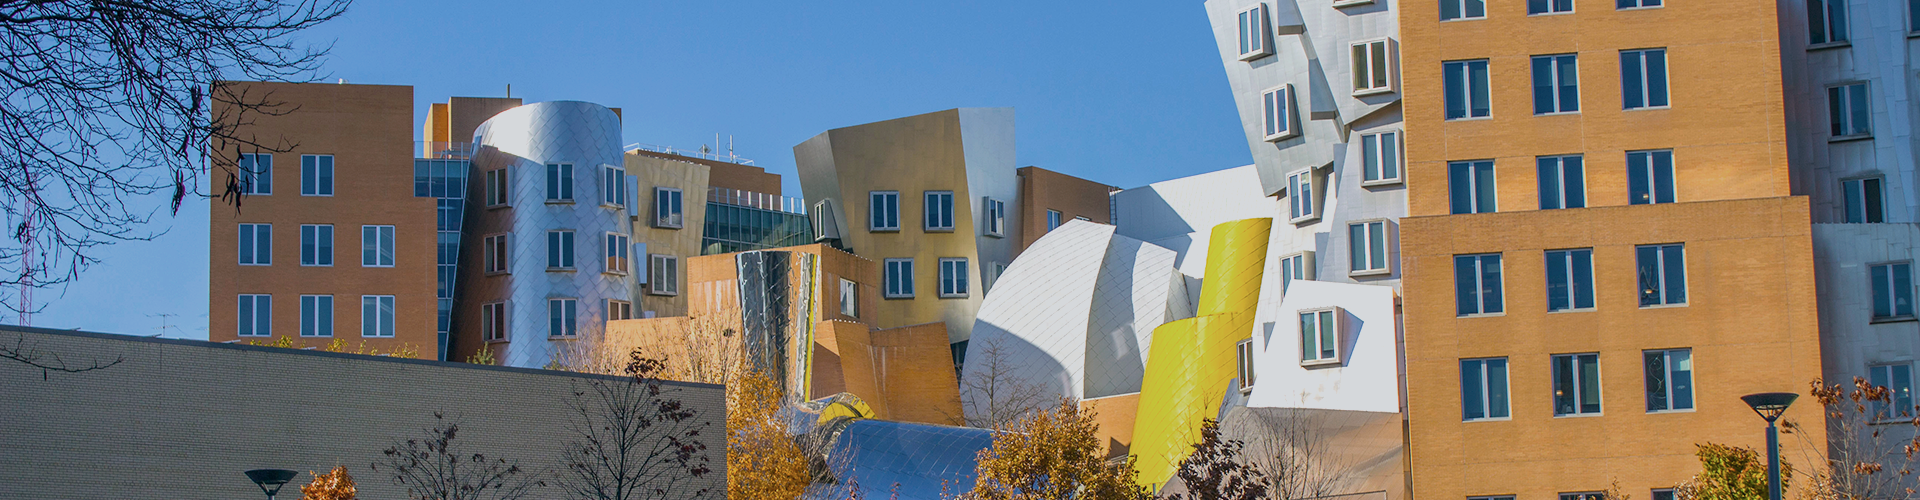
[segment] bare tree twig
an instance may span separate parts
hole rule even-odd
[[[110,362],[102,363],[95,358],[89,366],[68,365],[57,353],[43,353],[34,346],[28,344],[24,336],[17,336],[12,345],[0,344],[0,358],[20,362],[43,371],[43,380],[47,380],[50,372],[79,373],[104,369],[124,362],[124,356],[119,356]]]

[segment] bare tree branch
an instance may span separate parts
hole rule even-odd
[[[124,362],[124,356],[120,356],[109,362],[103,363],[94,358],[89,366],[70,365],[56,353],[44,353],[28,343],[23,335],[16,335],[15,341],[10,345],[0,344],[0,358],[19,362],[42,370],[43,380],[47,380],[50,372],[78,373],[104,369]]]
[[[1017,423],[1038,412],[1053,407],[1059,401],[1043,391],[1041,386],[1020,378],[1003,340],[997,337],[984,341],[976,360],[969,360],[979,368],[970,372],[961,382],[963,411],[967,426],[1000,430]]]
[[[712,425],[702,413],[684,404],[676,395],[682,390],[668,386],[659,378],[666,367],[666,361],[645,357],[639,349],[631,351],[625,380],[586,379],[577,381],[573,397],[566,401],[573,414],[568,426],[572,439],[565,444],[557,483],[567,498],[585,500],[630,500],[664,498],[707,498],[712,492],[706,488],[695,489],[695,482],[715,470],[711,469],[701,433]]]

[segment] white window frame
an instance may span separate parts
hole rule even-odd
[[[1868,373],[1869,384],[1886,388],[1889,393],[1889,402],[1874,402],[1872,406],[1872,421],[1877,422],[1905,422],[1913,419],[1915,410],[1912,405],[1913,400],[1913,386],[1912,361],[1874,364],[1869,366]],[[1907,404],[1897,404],[1902,397],[1899,392],[1905,388]],[[1905,376],[1896,373],[1895,367],[1905,368]]]
[[[1559,411],[1557,398],[1554,402],[1554,418],[1601,416],[1605,414],[1604,389],[1594,399],[1601,405],[1597,411],[1587,412],[1581,407],[1586,383],[1586,376],[1580,369],[1582,357],[1592,356],[1595,376],[1600,379],[1592,384],[1596,387],[1601,387],[1605,377],[1600,372],[1603,367],[1599,364],[1597,351],[1577,353],[1555,354],[1550,356],[1549,370],[1551,390],[1556,392],[1562,388],[1553,386],[1560,382],[1555,371],[1555,363],[1562,359],[1573,364],[1572,370],[1573,380],[1571,381],[1572,387],[1565,388],[1572,391],[1573,410],[1565,413]]]
[[[1554,303],[1550,290],[1555,277],[1551,265],[1542,266],[1546,276],[1545,283],[1549,289],[1548,298],[1548,313],[1565,312],[1583,312],[1596,310],[1599,302],[1597,298],[1598,287],[1593,260],[1593,247],[1544,250],[1543,255],[1548,262],[1556,258],[1562,259],[1566,273],[1564,277],[1568,290],[1566,307],[1556,308],[1560,305]],[[1578,299],[1581,286],[1577,279],[1579,275],[1574,256],[1585,251],[1587,260],[1587,276],[1595,282],[1586,283],[1586,292],[1594,296],[1588,298],[1593,301],[1593,305],[1581,307]]]
[[[272,223],[240,223],[236,233],[238,265],[245,266],[270,266],[272,262]],[[247,252],[250,247],[253,251]]]
[[[1846,0],[1807,0],[1808,18],[1809,50],[1850,45],[1851,35],[1850,12]],[[1818,38],[1812,31],[1816,24],[1822,28]]]
[[[306,338],[325,338],[334,336],[335,311],[333,295],[300,295],[300,316],[301,324],[299,336]]]
[[[677,256],[658,254],[649,254],[649,294],[663,296],[677,296],[679,291],[680,271],[679,260]]]
[[[236,168],[240,193],[244,195],[252,195],[267,196],[272,194],[273,174],[273,156],[269,154],[243,153],[237,157]]]
[[[1046,211],[1047,222],[1047,230],[1050,231],[1060,226],[1063,222],[1063,215],[1060,211],[1050,209]]]
[[[1641,106],[1629,107],[1625,101],[1626,86],[1625,81],[1626,74],[1625,67],[1621,68],[1623,99],[1622,110],[1671,109],[1674,97],[1671,91],[1672,67],[1667,48],[1663,47],[1654,48],[1634,49],[1620,51],[1623,56],[1628,53],[1638,53],[1636,60],[1640,66],[1639,72],[1641,80]],[[1663,95],[1668,99],[1666,103],[1659,105],[1652,105],[1651,100],[1653,88],[1646,55],[1655,51],[1661,52],[1663,78],[1659,85],[1666,90]]]
[[[983,217],[984,235],[996,237],[1005,237],[1005,202],[989,197],[983,197],[984,212]]]
[[[547,235],[547,270],[556,272],[563,271],[573,271],[577,269],[575,260],[576,254],[575,245],[576,241],[575,230],[548,230]]]
[[[302,224],[300,228],[301,246],[300,265],[308,267],[332,267],[334,263],[334,226],[330,224]],[[307,249],[310,243],[314,249],[310,260]]]
[[[361,336],[367,338],[394,338],[397,325],[397,305],[394,295],[363,295],[361,307]]]
[[[857,284],[849,280],[842,278],[840,282],[839,294],[840,310],[841,315],[855,318],[859,318],[858,295],[858,289]]]
[[[574,173],[574,165],[570,163],[548,163],[546,167],[546,179],[545,194],[547,203],[573,203]]]
[[[1480,163],[1495,164],[1494,160],[1463,160],[1447,162],[1449,186],[1449,212],[1455,215],[1487,213],[1498,212],[1499,201],[1498,182],[1498,165],[1493,166],[1492,182],[1486,187],[1492,194],[1492,206],[1485,207],[1481,206],[1481,172]],[[1452,204],[1456,189],[1466,189],[1470,207],[1464,212],[1454,212]],[[1467,168],[1467,178],[1464,186],[1456,185],[1452,181],[1454,167],[1465,164]]]
[[[1553,210],[1583,208],[1587,208],[1587,182],[1585,176],[1584,155],[1580,154],[1541,156],[1536,157],[1536,185],[1546,173],[1540,170],[1550,162],[1557,191],[1552,193],[1556,202],[1554,207],[1547,207],[1548,193],[1543,191],[1539,196],[1542,210]],[[1568,175],[1568,159],[1578,160],[1578,176]],[[1569,199],[1573,193],[1581,194],[1580,206],[1570,206]],[[1579,179],[1579,190],[1568,189],[1568,179]]]
[[[1344,311],[1336,306],[1296,310],[1296,340],[1301,347],[1300,358],[1300,365],[1304,367],[1322,366],[1340,364],[1343,354],[1341,346],[1345,324]],[[1333,353],[1327,356],[1325,347],[1327,340],[1331,340]],[[1309,333],[1307,322],[1309,317],[1313,318],[1315,331]],[[1310,338],[1313,342],[1313,352],[1308,352]]]
[[[1314,178],[1313,168],[1308,168],[1295,171],[1289,174],[1287,192],[1289,207],[1290,223],[1297,224],[1317,220],[1321,217],[1318,208],[1318,183]]]
[[[602,165],[601,186],[602,195],[601,206],[625,209],[627,202],[627,198],[625,178],[625,171],[619,167],[608,165]]]
[[[1877,262],[1868,264],[1871,305],[1870,316],[1873,322],[1885,322],[1911,320],[1916,317],[1915,293],[1913,284],[1912,261],[1908,260]],[[1908,311],[1902,315],[1899,309],[1899,302],[1903,291],[1908,302]],[[1886,316],[1879,315],[1877,310],[1882,305],[1883,293],[1887,308],[1890,314]],[[1875,282],[1884,271],[1886,284],[1884,288]],[[1906,286],[1901,287],[1902,275],[1907,282]]]
[[[1404,132],[1399,129],[1360,134],[1359,146],[1363,174],[1361,186],[1395,185],[1403,182],[1405,163],[1402,138]]]
[[[1669,148],[1658,150],[1645,150],[1627,151],[1629,205],[1640,205],[1678,203],[1678,159]],[[1668,159],[1670,166],[1668,185],[1672,186],[1671,200],[1662,202],[1659,190],[1661,186],[1660,177],[1661,172],[1656,160],[1663,152]],[[1631,198],[1633,186],[1632,176],[1634,169],[1643,169],[1646,174],[1648,199],[1645,204]],[[1636,155],[1640,158],[1636,164]]]
[[[1539,116],[1577,114],[1581,111],[1580,60],[1577,53],[1563,53],[1531,56],[1529,60],[1529,85],[1533,91],[1533,100],[1530,104],[1537,107],[1540,89],[1534,82],[1539,78],[1537,62],[1545,59],[1548,67],[1549,93],[1552,103],[1550,110],[1543,112],[1536,107],[1533,114]],[[1560,58],[1572,58],[1574,77],[1571,96],[1563,95],[1563,90],[1567,87],[1562,80],[1563,75],[1560,69]],[[1573,109],[1563,110],[1570,101]]]
[[[617,233],[609,232],[604,234],[603,241],[604,260],[603,258],[604,273],[624,276],[628,274],[630,270],[629,255],[631,244],[629,236]]]
[[[1239,52],[1238,61],[1252,61],[1272,54],[1272,29],[1267,7],[1263,2],[1239,11],[1237,17]]]
[[[511,325],[509,319],[510,309],[506,301],[482,304],[482,311],[483,340],[487,342],[500,342],[509,340]]]
[[[1643,351],[1643,367],[1646,359],[1649,355],[1658,355],[1662,358],[1661,368],[1663,372],[1661,378],[1666,397],[1665,408],[1648,408],[1647,413],[1654,413],[1693,412],[1698,405],[1694,389],[1698,384],[1690,348],[1674,348],[1672,349],[1652,349]],[[1689,380],[1687,387],[1687,393],[1688,406],[1684,408],[1678,408],[1675,402],[1675,395],[1677,391],[1674,382],[1674,358],[1676,353],[1685,353],[1687,359]],[[1652,395],[1650,389],[1645,395],[1650,407]],[[1653,380],[1645,380],[1650,385]]]
[[[1865,81],[1850,81],[1825,86],[1828,106],[1830,142],[1836,142],[1872,138],[1873,106],[1869,83]],[[1852,106],[1857,95],[1863,102],[1866,122],[1864,130],[1854,127],[1857,116]]]
[[[361,245],[362,267],[381,268],[394,268],[397,260],[395,236],[396,228],[392,225],[363,225],[361,233],[362,238]],[[369,242],[369,234],[373,235]]]
[[[1616,10],[1633,10],[1654,9],[1664,7],[1664,0],[1616,0]],[[1633,5],[1622,5],[1625,3],[1630,3]],[[1661,491],[1656,489],[1655,491]]]
[[[925,204],[924,230],[932,232],[950,232],[955,230],[956,223],[953,211],[955,210],[953,190],[930,190],[923,193]]]
[[[1396,91],[1397,73],[1394,55],[1395,44],[1389,36],[1380,38],[1357,41],[1350,44],[1349,57],[1354,86],[1352,93],[1354,97],[1390,93]],[[1375,75],[1376,64],[1384,75]]]
[[[1257,380],[1254,341],[1250,338],[1236,343],[1236,352],[1237,378],[1242,394],[1249,394]]]
[[[1007,264],[995,261],[990,261],[985,263],[982,269],[984,274],[982,282],[982,287],[983,293],[989,293],[991,289],[995,286],[998,279],[1004,274]]]
[[[1299,136],[1296,100],[1293,94],[1293,88],[1289,83],[1263,90],[1260,106],[1264,140],[1268,142],[1277,142]]]
[[[891,232],[900,230],[899,191],[869,191],[869,232],[875,232],[886,231]]]
[[[883,298],[892,299],[910,299],[915,297],[915,263],[913,258],[888,258],[883,261],[883,279],[884,283]]]
[[[307,154],[301,156],[301,196],[334,196],[335,179],[334,155],[329,154],[325,155]]]
[[[485,180],[485,206],[490,208],[510,206],[510,187],[509,166],[497,169],[489,170],[484,174]]]
[[[1485,0],[1440,0],[1443,5],[1443,7],[1439,9],[1442,22],[1468,20],[1479,20],[1486,19],[1487,15],[1487,9],[1485,4]],[[1456,9],[1460,14],[1456,17],[1445,17],[1446,11],[1444,7],[1445,3],[1453,3],[1457,5]],[[1480,11],[1479,15],[1470,15],[1467,6],[1468,2],[1477,2],[1480,6]]]
[[[1391,274],[1393,265],[1392,227],[1387,219],[1366,219],[1348,223],[1348,240],[1350,261],[1357,256],[1365,259],[1369,262],[1350,262],[1349,276],[1370,276]],[[1373,241],[1376,237],[1381,239],[1379,247],[1381,266],[1376,268],[1371,266],[1374,255]],[[1361,227],[1364,242],[1353,236],[1355,227]],[[1377,235],[1374,228],[1378,229]]]
[[[1636,288],[1643,286],[1638,277],[1639,267],[1639,250],[1643,248],[1654,248],[1657,261],[1655,265],[1655,271],[1658,276],[1658,283],[1660,302],[1656,304],[1639,304],[1640,308],[1680,307],[1688,305],[1692,297],[1691,293],[1683,290],[1684,300],[1677,302],[1668,302],[1671,292],[1666,281],[1668,263],[1665,250],[1668,247],[1680,246],[1682,287],[1691,288],[1692,281],[1686,268],[1687,256],[1688,252],[1684,243],[1659,244],[1638,245],[1634,246],[1635,254]],[[1638,305],[1642,298],[1640,293],[1636,293],[1635,300]]]
[[[653,227],[679,229],[684,228],[684,214],[683,193],[681,189],[668,187],[654,187],[654,216]]]
[[[939,267],[938,298],[964,298],[970,295],[970,264],[968,258],[939,258]]]
[[[1459,298],[1456,296],[1456,316],[1462,318],[1500,316],[1505,316],[1505,299],[1507,295],[1504,288],[1504,280],[1508,275],[1504,263],[1504,254],[1498,253],[1481,253],[1454,255],[1455,275],[1455,293],[1459,294],[1458,273],[1459,258],[1464,257],[1471,257],[1473,262],[1475,283],[1474,292],[1478,311],[1460,315],[1457,306]],[[1499,282],[1493,285],[1500,291],[1498,303],[1490,303],[1484,292],[1489,289],[1484,281],[1486,273],[1486,256],[1494,256],[1498,259],[1499,271]],[[1498,311],[1489,312],[1489,305],[1499,307]]]
[[[1886,223],[1886,200],[1883,177],[1879,176],[1844,179],[1841,183],[1843,192],[1843,220],[1848,223]],[[1869,196],[1877,200],[1877,209],[1872,208],[1876,203],[1869,203]]]
[[[1491,118],[1491,94],[1491,68],[1490,59],[1470,59],[1466,60],[1442,61],[1443,70],[1442,98],[1443,117],[1445,121],[1459,121]],[[1478,82],[1479,88],[1485,91],[1488,99],[1486,115],[1472,115],[1475,111],[1473,104],[1476,86],[1472,70],[1476,63],[1487,67],[1486,80]],[[1457,117],[1447,116],[1446,91],[1449,85],[1460,85],[1462,92],[1462,115]],[[1447,75],[1449,66],[1459,66],[1459,81],[1454,81]]]
[[[1529,0],[1528,5],[1528,17],[1572,14],[1576,12],[1574,0],[1565,0],[1567,10],[1555,10],[1555,3],[1560,0],[1536,0],[1546,2],[1546,10],[1538,12],[1532,11],[1532,4],[1534,0]]]
[[[612,299],[605,300],[606,316],[608,321],[633,319],[633,306],[631,302],[627,301]]]
[[[1282,293],[1289,289],[1291,282],[1298,280],[1311,281],[1315,279],[1315,251],[1304,251],[1284,256],[1279,259],[1282,281]]]
[[[1465,386],[1461,386],[1462,422],[1500,421],[1511,420],[1513,392],[1512,377],[1512,363],[1508,357],[1488,357],[1486,358],[1469,358],[1461,359],[1459,365],[1461,370],[1466,370],[1465,365],[1470,362],[1479,364],[1480,380],[1479,392],[1482,398],[1481,412],[1484,416],[1476,418],[1466,417]],[[1487,368],[1488,362],[1498,360],[1502,367],[1502,375],[1504,391],[1504,407],[1496,407],[1491,394],[1491,377]],[[1470,497],[1483,499],[1492,498],[1501,498],[1512,500],[1512,495],[1489,497]],[[1494,416],[1496,408],[1502,409],[1503,416]],[[1460,375],[1464,383],[1465,373]]]
[[[236,311],[237,327],[236,334],[240,337],[272,337],[272,294],[239,294]]]
[[[483,259],[484,273],[489,276],[494,275],[509,274],[511,270],[511,256],[510,233],[497,233],[483,237]]]
[[[550,339],[578,338],[578,299],[567,297],[548,298],[547,319],[547,332]]]

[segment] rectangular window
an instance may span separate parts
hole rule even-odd
[[[1870,271],[1873,290],[1873,319],[1910,318],[1914,316],[1911,264],[1907,262],[1899,262],[1870,265]]]
[[[272,189],[272,173],[273,157],[268,154],[240,154],[237,163],[237,176],[239,180],[239,189],[241,194],[252,195],[271,195]]]
[[[1537,176],[1539,187],[1540,209],[1545,210],[1552,209],[1585,208],[1585,196],[1583,157],[1579,154],[1565,156],[1545,156],[1537,158]]]
[[[1292,222],[1301,222],[1319,217],[1315,201],[1316,195],[1311,168],[1291,173],[1288,178],[1288,195]]]
[[[1004,273],[1006,267],[1005,263],[989,261],[983,268],[983,293],[989,293],[999,279]]]
[[[953,209],[953,191],[926,191],[925,196],[925,222],[924,229],[930,231],[950,231],[954,230]]]
[[[682,190],[675,188],[655,187],[654,205],[655,213],[653,226],[659,228],[682,228],[684,224],[683,199]]]
[[[612,166],[603,166],[601,183],[602,191],[602,204],[617,207],[624,207],[626,203],[625,175],[623,169]]]
[[[1324,364],[1339,361],[1338,351],[1339,345],[1339,309],[1302,310],[1298,314],[1302,365]]]
[[[1665,305],[1686,304],[1686,299],[1684,246],[1679,244],[1653,245],[1636,247],[1637,269],[1640,288],[1640,303],[1641,307]]]
[[[389,295],[363,295],[362,302],[362,337],[373,337],[386,338],[395,336],[395,296]]]
[[[992,236],[1004,236],[1005,203],[987,196],[983,204],[985,208],[984,219],[984,234]]]
[[[1547,294],[1549,311],[1578,310],[1595,308],[1595,290],[1592,259],[1592,249],[1582,249],[1545,251],[1547,280]]]
[[[1265,4],[1258,4],[1252,7],[1242,11],[1238,15],[1238,23],[1239,59],[1243,61],[1255,59],[1271,54],[1269,39],[1271,31]]]
[[[840,313],[845,316],[858,318],[858,302],[857,285],[853,282],[842,278],[840,281],[839,293]]]
[[[1849,40],[1849,31],[1846,4],[1846,0],[1807,0],[1810,45],[1844,42]]]
[[[1461,359],[1461,377],[1463,412],[1463,421],[1467,421],[1510,418],[1510,405],[1507,362],[1507,358],[1488,358],[1484,359]]]
[[[1256,380],[1254,356],[1254,345],[1252,339],[1240,341],[1236,346],[1236,353],[1238,384],[1242,393],[1250,390]]]
[[[364,225],[362,231],[362,267],[393,267],[395,263],[395,226],[387,225]]]
[[[1485,0],[1440,0],[1441,21],[1461,19],[1484,19],[1486,15]]]
[[[1466,316],[1503,313],[1504,309],[1501,269],[1501,256],[1497,254],[1484,254],[1482,255],[1460,255],[1455,257],[1455,265],[1457,301],[1457,315]]]
[[[548,333],[550,337],[575,337],[577,333],[577,299],[569,298],[554,298],[549,300]]]
[[[1534,105],[1535,115],[1579,112],[1578,74],[1575,54],[1532,56],[1532,70]]]
[[[238,296],[238,324],[237,335],[245,337],[258,336],[271,336],[271,295],[261,294],[243,294]]]
[[[301,160],[302,176],[301,195],[306,196],[334,196],[334,155],[302,155]]]
[[[1449,179],[1451,214],[1491,213],[1497,211],[1494,168],[1494,163],[1491,159],[1490,160],[1449,162]]]
[[[650,256],[648,272],[649,271],[650,294],[671,296],[678,294],[678,286],[680,279],[678,260],[677,256],[654,254]]]
[[[1877,177],[1842,181],[1847,223],[1885,223],[1885,211],[1883,198],[1882,179]]]
[[[548,202],[573,202],[573,165],[565,163],[556,164],[547,164],[546,187],[546,197]]]
[[[1578,354],[1556,355],[1552,357],[1554,406],[1556,416],[1600,414],[1601,410],[1599,367],[1596,354]]]
[[[870,195],[870,231],[899,231],[899,195],[897,191],[872,191]]]
[[[910,298],[914,296],[914,264],[912,259],[886,259],[884,263],[885,271],[885,284],[884,297],[889,298]]]
[[[332,266],[334,254],[333,241],[334,232],[332,225],[323,224],[319,225],[301,225],[301,266]]]
[[[1528,14],[1531,15],[1573,12],[1573,0],[1528,0]]]
[[[608,299],[606,302],[608,320],[625,320],[632,319],[632,302]]]
[[[1362,164],[1364,175],[1362,184],[1384,184],[1400,182],[1401,177],[1401,162],[1399,132],[1384,132],[1361,135]]]
[[[1876,401],[1874,405],[1875,420],[1907,419],[1912,417],[1915,408],[1912,395],[1911,365],[1906,363],[1898,364],[1871,366],[1869,370],[1869,381],[1872,385],[1888,389],[1890,402]]]
[[[629,272],[629,237],[623,235],[610,233],[605,235],[604,240],[605,273],[624,275]]]
[[[1349,223],[1349,241],[1351,273],[1356,275],[1390,273],[1388,266],[1389,261],[1386,220]]]
[[[1298,135],[1293,124],[1297,123],[1290,85],[1283,85],[1264,91],[1262,99],[1262,113],[1264,128],[1264,139],[1271,142],[1285,139]]]
[[[488,170],[485,174],[486,202],[487,207],[504,206],[509,204],[509,180],[507,168]]]
[[[334,304],[332,295],[303,295],[300,297],[301,317],[300,337],[333,337]]]
[[[1630,50],[1621,52],[1621,68],[1624,109],[1657,108],[1669,106],[1666,55],[1666,48],[1656,49]]]
[[[1668,488],[1656,489],[1651,490],[1651,500],[1678,500],[1677,491],[1676,489]]]
[[[1280,261],[1280,267],[1282,274],[1282,290],[1283,294],[1289,288],[1292,281],[1297,280],[1314,280],[1314,253],[1309,251],[1284,257]]]
[[[1670,350],[1650,350],[1643,353],[1645,373],[1647,412],[1683,410],[1694,409],[1690,349],[1672,349]]]
[[[483,240],[483,260],[485,264],[484,271],[489,274],[509,272],[509,257],[508,234],[487,235]]]
[[[1062,213],[1056,210],[1047,210],[1046,214],[1047,220],[1047,230],[1050,231],[1056,228],[1062,224]]]
[[[1854,83],[1827,87],[1829,107],[1830,129],[1833,138],[1871,137],[1871,115],[1868,101],[1867,82]]]
[[[574,232],[566,230],[547,231],[547,266],[549,270],[574,270]]]
[[[1391,61],[1388,54],[1390,41],[1383,39],[1350,44],[1351,68],[1353,75],[1353,95],[1365,95],[1392,91]]]
[[[939,260],[940,270],[940,281],[939,296],[943,298],[951,298],[966,297],[970,291],[968,282],[969,276],[968,261],[964,258],[943,258]]]
[[[271,249],[272,245],[271,224],[250,224],[244,223],[238,225],[239,265],[271,265]]]
[[[1665,203],[1673,203],[1677,201],[1675,190],[1675,174],[1672,150],[1627,152],[1627,160],[1629,172],[1630,205]]]
[[[1569,493],[1561,493],[1557,496],[1559,500],[1606,500],[1606,492],[1571,492]]]
[[[483,338],[487,341],[500,341],[508,339],[509,326],[507,304],[502,302],[483,304],[482,311]]]
[[[1488,67],[1488,60],[1478,60],[1443,62],[1444,91],[1446,108],[1445,120],[1486,117],[1490,116],[1490,97]]]
[[[1663,0],[1616,0],[1616,9],[1627,9],[1646,8],[1661,7]],[[1671,498],[1665,499],[1656,498],[1655,500],[1672,500]],[[1670,493],[1672,490],[1665,490]]]

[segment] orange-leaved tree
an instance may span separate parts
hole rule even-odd
[[[1068,498],[1091,500],[1131,500],[1151,498],[1150,494],[1136,483],[1137,472],[1132,456],[1123,461],[1109,462],[1097,436],[1098,426],[1093,412],[1081,409],[1077,403],[1063,398],[1055,408],[1034,413],[995,437],[992,445],[978,454],[977,479],[973,490],[962,494],[961,498],[971,500],[1048,500]]]
[[[811,482],[808,459],[795,440],[789,435],[779,413],[784,397],[780,383],[771,377],[748,369],[729,384],[726,391],[727,415],[727,469],[733,472],[727,475],[727,496],[731,499],[760,500],[787,500],[798,498]]]
[[[303,500],[356,500],[356,487],[355,483],[344,466],[337,466],[327,473],[321,474],[310,473],[314,479],[307,485],[300,487]]]

